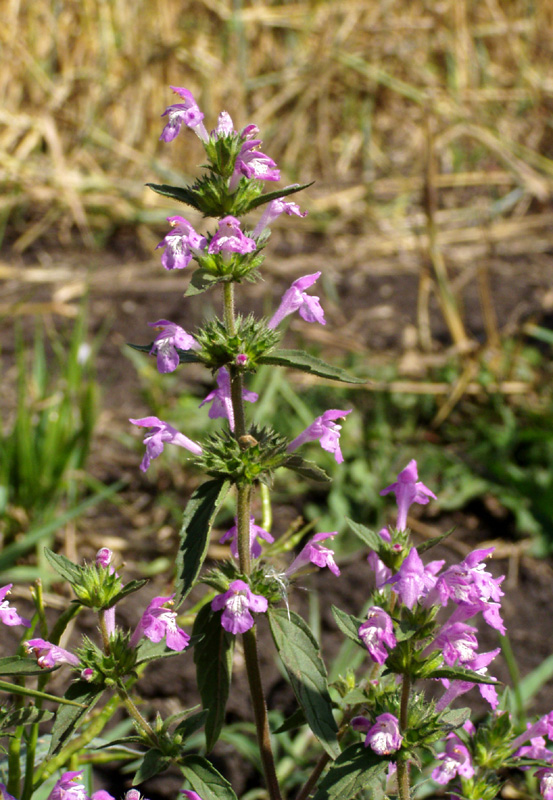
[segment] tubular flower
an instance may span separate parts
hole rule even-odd
[[[540,791],[544,800],[553,800],[553,769],[549,768],[541,768],[536,771],[535,775],[540,781]]]
[[[279,307],[269,322],[268,327],[272,329],[276,328],[281,321],[287,316],[297,311],[304,320],[308,322],[317,322],[323,325],[326,324],[323,310],[320,304],[318,296],[308,295],[304,290],[313,285],[320,276],[321,271],[301,277],[292,283],[289,289],[284,293]]]
[[[352,727],[356,730],[366,732],[365,747],[369,747],[379,755],[389,755],[398,750],[401,746],[403,739],[400,733],[398,719],[392,714],[388,713],[384,713],[376,717],[374,725],[364,717],[355,717],[352,721]]]
[[[450,681],[446,679],[441,679],[442,684],[446,687],[446,691],[437,703],[435,708],[438,712],[443,711],[454,699],[472,689],[476,684],[469,681],[457,680]],[[463,666],[474,671],[479,675],[484,676],[487,672],[487,667],[500,651],[500,647],[496,649],[485,653],[478,654],[475,658],[468,662],[463,663]],[[499,701],[495,687],[489,684],[477,684],[479,690],[481,695],[490,705],[494,710],[497,706]],[[490,679],[495,681],[495,677]]]
[[[416,602],[423,598],[433,587],[436,581],[435,574],[440,569],[444,562],[440,561],[431,562],[425,567],[416,549],[412,548],[396,574],[387,581],[398,595],[401,601],[411,610]]]
[[[225,111],[223,111],[219,114],[217,128],[211,132],[211,139],[218,139],[222,137],[226,137],[236,133],[231,116]]]
[[[302,212],[297,204],[291,201],[288,201],[283,198],[277,198],[268,203],[267,207],[255,228],[252,235],[255,239],[260,235],[265,228],[269,227],[275,219],[283,213],[290,215],[295,215],[301,217],[305,217],[308,212]],[[290,188],[299,184],[295,184],[285,188]]]
[[[160,330],[153,343],[149,354],[157,353],[157,367],[159,372],[164,374],[176,370],[179,364],[179,355],[176,349],[186,350],[195,350],[200,348],[198,342],[180,326],[167,320],[159,320],[148,324],[149,326]]]
[[[256,149],[262,142],[258,139],[249,139],[243,143],[240,151],[236,159],[234,172],[229,183],[229,189],[232,193],[237,185],[242,175],[250,179],[254,179],[270,181],[278,181],[280,178],[280,172],[275,162],[267,155]]]
[[[334,454],[337,463],[343,463],[343,456],[340,447],[340,435],[341,425],[336,424],[335,420],[340,419],[351,413],[352,409],[346,410],[329,409],[314,420],[315,421],[288,445],[287,451],[292,452],[307,441],[314,441],[319,440],[322,448],[327,451]]]
[[[252,593],[248,585],[243,580],[235,580],[229,586],[228,591],[215,597],[211,604],[212,610],[217,611],[224,609],[221,619],[222,627],[228,632],[234,634],[243,633],[253,627],[254,621],[250,611],[259,613],[266,612],[268,607],[268,600],[263,596]]]
[[[192,129],[202,141],[207,142],[209,138],[203,122],[204,115],[199,108],[191,92],[184,88],[171,86],[170,88],[185,101],[182,103],[176,103],[169,106],[161,116],[168,116],[168,120],[160,137],[161,140],[167,143],[173,141],[179,133],[183,124]]]
[[[143,442],[146,447],[146,451],[139,468],[144,472],[148,469],[152,459],[156,458],[163,452],[164,446],[167,443],[178,445],[187,449],[195,455],[199,455],[203,452],[201,446],[197,443],[189,439],[167,423],[154,416],[138,419],[129,419],[131,423],[140,427],[147,427],[153,429],[144,436]]]
[[[375,588],[378,590],[385,584],[392,575],[392,570],[385,565],[375,551],[371,551],[367,557],[368,562],[375,574]],[[384,527],[377,534],[386,542],[391,542],[391,537],[388,528]]]
[[[274,537],[268,532],[254,523],[254,516],[251,516],[249,533],[250,539],[250,551],[252,558],[258,558],[262,552],[262,547],[260,543],[256,541],[257,537],[270,543],[274,542]],[[235,516],[235,525],[230,528],[220,539],[220,543],[231,542],[230,550],[234,558],[238,559],[237,526],[237,519]]]
[[[433,492],[420,481],[418,481],[417,463],[413,458],[409,463],[397,476],[397,481],[379,492],[381,496],[394,492],[398,507],[397,529],[401,531],[406,529],[407,514],[411,505],[414,503],[425,504],[429,502],[429,498],[436,498]]]
[[[108,547],[102,547],[96,554],[95,562],[97,566],[101,566],[105,568],[109,568],[109,574],[113,574],[115,571],[111,563],[113,553]],[[104,610],[104,621],[108,635],[111,636],[115,633],[115,606],[113,606],[108,609]]]
[[[294,573],[298,571],[308,564],[311,563],[320,568],[328,567],[331,572],[336,576],[340,576],[340,571],[334,559],[334,551],[320,544],[320,542],[337,535],[337,531],[332,532],[315,534],[308,542],[300,552],[286,571],[286,576],[289,577]]]
[[[440,649],[443,654],[444,662],[450,667],[457,661],[462,664],[473,661],[477,655],[478,642],[476,636],[477,629],[462,622],[455,622],[453,623],[446,623],[441,629],[428,649]]]
[[[26,627],[30,627],[31,623],[28,619],[21,617],[18,612],[14,608],[10,606],[9,601],[5,599],[11,590],[13,583],[0,588],[0,621],[9,626],[22,625]]]
[[[48,800],[88,800],[88,796],[84,784],[74,782],[81,777],[83,770],[78,771],[72,771],[63,773],[60,779],[57,781],[48,797]]]
[[[24,647],[29,655],[34,654],[37,659],[37,663],[40,668],[52,668],[59,664],[68,664],[75,667],[79,665],[79,658],[67,650],[40,638],[37,638],[28,640],[24,643]]]
[[[463,778],[469,778],[473,777],[474,773],[471,756],[467,748],[458,737],[454,733],[450,733],[447,738],[445,751],[436,756],[441,762],[439,766],[434,769],[431,776],[433,780],[442,785],[449,783],[457,774]]]
[[[225,367],[221,367],[218,371],[217,376],[217,388],[211,391],[202,402],[199,407],[207,403],[212,403],[208,416],[212,419],[223,417],[228,419],[231,431],[234,431],[235,423],[231,394],[231,384],[229,372]],[[243,400],[251,403],[256,402],[258,398],[258,394],[243,388],[242,393]]]
[[[208,248],[209,254],[214,254],[222,252],[246,254],[256,250],[256,243],[253,239],[246,236],[241,230],[241,223],[236,217],[229,215],[219,221],[219,228],[210,241]]]
[[[360,626],[358,632],[360,638],[367,649],[370,657],[373,661],[381,665],[384,664],[388,656],[388,648],[393,649],[396,645],[396,639],[393,629],[393,623],[391,617],[384,610],[377,606],[374,606],[368,609],[367,617],[367,621]]]
[[[161,258],[162,265],[166,270],[182,269],[188,266],[196,251],[204,250],[207,245],[206,238],[197,233],[191,224],[184,218],[180,216],[167,217],[167,220],[173,228],[155,248],[165,248]]]
[[[476,603],[481,601],[498,603],[504,594],[500,587],[500,583],[504,580],[504,576],[494,579],[490,573],[485,570],[483,560],[491,556],[495,547],[472,551],[459,565],[454,565],[445,570],[438,580],[436,586],[441,601],[444,606],[448,599],[452,599],[456,603]]]
[[[168,597],[155,597],[150,603],[145,611],[134,632],[129,643],[130,648],[135,647],[143,636],[156,644],[166,638],[167,647],[174,651],[182,651],[187,647],[191,637],[182,629],[178,627],[176,622],[177,614],[164,607],[173,603],[173,596]]]

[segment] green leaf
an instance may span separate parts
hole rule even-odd
[[[196,194],[188,189],[183,187],[177,187],[164,184],[160,185],[152,183],[145,184],[155,192],[163,196],[173,199],[191,206],[199,210],[202,210],[198,203]]]
[[[221,278],[214,275],[202,268],[198,268],[192,275],[190,282],[184,296],[187,297],[198,295],[210,289],[220,282]]]
[[[309,183],[300,185],[295,185],[263,194],[251,201],[248,207],[248,211],[249,211],[263,204],[265,204],[273,200],[288,196],[298,192],[313,185],[314,181]]]
[[[229,634],[221,626],[221,612],[214,613],[209,604],[201,609],[196,618],[192,633],[203,637],[194,648],[194,661],[196,665],[198,687],[204,709],[209,712],[205,723],[206,749],[208,753],[211,750],[219,737],[224,721],[226,704],[228,699],[232,670],[232,663],[235,637]]]
[[[126,596],[133,593],[137,591],[148,582],[146,579],[140,579],[136,580],[132,580],[125,584],[122,589],[110,602],[109,608],[114,606]]]
[[[176,348],[179,358],[179,363],[202,363],[202,359],[192,350],[186,351]],[[153,342],[148,345],[138,345],[126,342],[128,346],[137,351],[150,354],[151,350],[153,346]]]
[[[303,709],[299,708],[273,732],[276,734],[287,732],[287,731],[294,730],[307,723]]]
[[[167,768],[170,763],[170,758],[166,756],[158,749],[150,749],[144,756],[133,779],[133,785],[139,784],[158,774]]]
[[[194,491],[185,509],[180,534],[180,544],[177,556],[175,594],[175,608],[179,607],[191,589],[200,571],[207,552],[212,524],[217,512],[227,493],[230,485],[228,481],[219,478],[205,482]]]
[[[9,656],[0,659],[0,675],[4,676],[11,675],[32,675],[47,674],[53,670],[41,669],[37,664],[36,659],[18,656]]]
[[[320,359],[305,352],[297,350],[278,350],[262,356],[258,360],[258,364],[266,364],[287,367],[305,372],[329,379],[343,382],[356,384],[367,383],[366,379],[357,378],[351,375],[341,368],[330,365]]]
[[[466,707],[465,708],[449,710],[445,712],[440,716],[439,721],[440,728],[445,732],[448,733],[462,726],[471,716],[471,709]]]
[[[332,480],[326,472],[313,462],[304,459],[300,456],[294,453],[286,458],[282,465],[283,466],[300,474],[302,477],[321,482],[328,482]]]
[[[440,543],[448,537],[455,531],[455,526],[446,532],[437,536],[431,538],[421,543],[416,546],[417,553],[421,554]]]
[[[0,692],[5,692],[22,696],[33,697],[42,700],[49,700],[61,704],[70,705],[78,708],[82,706],[79,702],[75,702],[65,698],[61,698],[41,691],[14,684],[4,681],[0,681]]]
[[[424,674],[424,678],[446,678],[450,680],[460,680],[476,684],[500,685],[500,682],[490,676],[481,675],[476,672],[469,669],[455,666],[449,667],[436,668],[427,674]]]
[[[384,759],[369,748],[365,748],[362,743],[357,743],[345,749],[332,765],[320,784],[313,800],[347,800],[354,797],[363,789],[370,789],[371,800],[378,800],[384,796],[382,785],[382,775],[388,767],[389,759]]]
[[[346,517],[346,521],[351,530],[372,550],[378,553],[383,544],[383,541],[377,532],[375,532],[365,526],[350,519]]]
[[[170,658],[180,655],[182,651],[168,650],[165,640],[154,643],[144,637],[139,644],[137,648],[137,658],[135,664],[137,666],[162,658]],[[194,639],[190,639],[189,646],[195,644]]]
[[[230,784],[206,759],[196,755],[186,755],[181,762],[181,767],[185,777],[192,787],[193,790],[204,800],[238,800]]]
[[[82,572],[82,567],[76,565],[64,556],[60,554],[55,553],[45,546],[44,553],[51,565],[60,576],[72,584],[81,582]]]
[[[46,721],[52,718],[53,712],[44,709],[40,709],[35,706],[30,705],[19,708],[11,708],[6,711],[4,716],[0,720],[0,728],[5,729],[9,727]]]
[[[336,736],[337,728],[332,712],[332,705],[329,693],[326,670],[319,651],[319,647],[308,626],[298,614],[282,609],[270,609],[268,615],[271,631],[275,644],[289,677],[298,702],[303,710],[308,724],[327,752],[333,759],[341,753]]]
[[[331,610],[337,625],[341,632],[351,640],[364,649],[365,649],[359,637],[358,630],[365,620],[361,620],[354,616],[350,615],[333,605],[332,604]]]
[[[64,696],[65,700],[80,704],[79,706],[64,705],[58,709],[52,731],[50,746],[48,756],[51,757],[57,754],[71,736],[73,732],[97,702],[103,692],[103,687],[92,684],[86,681],[79,680],[70,685]]]
[[[208,711],[203,710],[187,718],[178,724],[173,733],[182,736],[184,741],[192,735],[204,725],[208,716]]]

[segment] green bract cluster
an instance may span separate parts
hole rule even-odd
[[[114,684],[120,679],[133,673],[137,659],[137,650],[129,646],[130,634],[117,629],[110,639],[109,653],[104,652],[92,641],[88,637],[83,636],[82,644],[77,653],[84,668],[93,670],[89,682],[97,684]]]
[[[256,320],[251,314],[246,317],[236,316],[235,334],[229,334],[224,322],[217,318],[210,320],[197,330],[195,336],[202,349],[197,353],[206,366],[214,370],[227,365],[237,365],[237,357],[244,355],[248,357],[243,368],[248,371],[255,371],[259,358],[271,352],[280,340],[282,334],[267,327],[266,320]]]
[[[250,485],[256,482],[270,483],[273,471],[284,464],[287,458],[286,449],[288,442],[284,437],[269,428],[263,428],[253,425],[246,435],[237,438],[229,430],[209,436],[204,444],[202,455],[196,459],[196,463],[209,475],[216,478],[229,479],[238,486]]]

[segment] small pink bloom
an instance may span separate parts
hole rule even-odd
[[[204,115],[199,108],[191,92],[184,88],[171,86],[170,88],[185,101],[182,103],[176,103],[169,106],[161,116],[168,116],[168,120],[159,139],[167,143],[173,141],[179,133],[183,124],[193,130],[203,142],[207,142],[209,138],[203,122]]]
[[[343,458],[340,446],[340,431],[342,426],[335,423],[335,421],[344,417],[351,413],[352,409],[346,410],[329,409],[319,417],[288,445],[287,451],[292,452],[307,441],[314,441],[319,440],[323,449],[334,454],[337,463],[343,463]]]
[[[252,558],[258,558],[262,552],[261,544],[256,541],[257,537],[270,543],[274,542],[274,537],[254,522],[254,516],[250,516],[250,550]],[[235,525],[230,528],[220,539],[220,543],[231,542],[230,550],[234,558],[238,559],[237,526],[237,520],[235,516]]]
[[[544,800],[553,800],[553,769],[549,768],[541,768],[536,771],[535,775],[540,781],[540,791]]]
[[[323,325],[325,324],[324,313],[319,301],[319,296],[309,295],[304,291],[314,284],[321,274],[321,271],[301,277],[292,283],[289,289],[284,293],[279,307],[269,322],[268,327],[272,329],[276,328],[281,321],[287,316],[297,311],[304,320],[308,322],[317,322]]]
[[[167,423],[154,416],[138,419],[129,419],[131,423],[140,427],[147,427],[153,429],[144,436],[143,442],[146,447],[146,452],[140,465],[140,469],[145,472],[153,459],[157,458],[163,451],[165,443],[174,444],[187,449],[195,455],[199,455],[203,452],[201,446],[184,435]]]
[[[241,230],[241,222],[230,214],[219,221],[219,228],[210,241],[208,248],[209,254],[214,254],[223,252],[228,253],[239,253],[244,254],[252,252],[256,250],[256,243],[253,239],[246,236]]]
[[[360,638],[367,649],[370,657],[375,663],[384,664],[388,656],[388,648],[393,649],[396,645],[396,638],[394,634],[393,623],[390,615],[381,608],[377,606],[368,608],[367,619],[360,627],[358,632]]]
[[[207,403],[212,403],[208,416],[212,419],[223,417],[228,419],[231,431],[234,431],[235,424],[234,413],[231,394],[231,384],[229,372],[224,366],[218,370],[217,377],[217,388],[211,391],[202,402],[199,407]],[[258,394],[243,388],[242,393],[242,399],[248,402],[256,402],[258,398]]]
[[[442,785],[449,783],[455,777],[459,775],[463,778],[472,778],[474,775],[474,770],[470,753],[467,748],[458,737],[454,733],[450,733],[447,738],[445,752],[438,754],[437,757],[441,762],[439,766],[434,769],[431,776],[433,780]]]
[[[388,713],[384,713],[376,717],[374,725],[364,717],[355,717],[352,721],[352,727],[356,730],[366,732],[365,747],[369,747],[379,755],[389,755],[398,750],[401,746],[403,739],[400,733],[398,719],[392,714]]]
[[[173,596],[168,597],[155,597],[150,603],[145,611],[132,636],[128,646],[135,648],[140,640],[144,636],[154,643],[158,643],[165,638],[167,646],[172,651],[182,651],[187,647],[191,637],[182,629],[178,627],[176,622],[177,614],[164,607],[173,603]]]
[[[14,584],[8,584],[0,589],[0,621],[9,626],[22,625],[26,627],[30,627],[31,623],[28,619],[21,617],[18,612],[14,608],[10,606],[9,602],[6,598]]]
[[[308,542],[300,552],[286,571],[286,575],[289,577],[294,573],[298,571],[308,564],[311,563],[320,568],[328,567],[334,575],[339,576],[340,571],[334,559],[334,551],[328,548],[319,543],[337,535],[337,531],[333,532],[315,534]]]
[[[157,368],[160,373],[166,373],[173,372],[179,366],[179,355],[176,348],[184,351],[191,350],[198,350],[200,346],[193,336],[187,333],[183,328],[176,324],[167,320],[159,320],[148,324],[149,326],[161,330],[154,340],[150,354],[157,352]]]
[[[29,655],[34,654],[37,659],[38,666],[41,668],[52,668],[59,664],[68,664],[76,667],[80,663],[78,657],[66,650],[45,640],[38,638],[28,640],[24,643],[24,647]]]
[[[188,266],[196,252],[204,250],[207,245],[206,238],[197,233],[190,223],[184,218],[180,216],[166,218],[173,228],[155,248],[165,248],[161,258],[162,265],[166,270],[182,269]]]
[[[308,212],[302,212],[299,207],[295,202],[285,200],[284,198],[278,198],[269,202],[266,209],[255,228],[252,235],[255,239],[261,234],[263,230],[271,225],[274,220],[283,213],[290,215],[295,215],[301,217],[305,217]],[[293,188],[290,186],[287,188]]]
[[[429,502],[429,498],[436,498],[433,492],[421,482],[418,479],[417,465],[414,459],[397,475],[397,481],[379,492],[381,496],[393,491],[395,495],[398,507],[397,529],[401,531],[406,529],[406,524],[407,516],[410,506],[414,503],[425,504]]]
[[[74,782],[81,777],[83,770],[78,771],[71,771],[63,773],[60,779],[57,781],[48,797],[48,800],[88,800],[88,798],[84,784]]]
[[[235,580],[229,586],[228,591],[215,597],[211,604],[212,610],[217,611],[224,609],[221,619],[222,627],[228,632],[234,634],[243,633],[253,627],[254,621],[250,611],[260,613],[267,612],[268,602],[264,596],[252,593],[248,585],[243,580]]]

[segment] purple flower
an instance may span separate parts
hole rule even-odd
[[[285,573],[288,577],[310,563],[321,568],[328,567],[334,575],[339,576],[340,571],[334,559],[334,552],[330,549],[323,546],[320,542],[337,535],[337,531],[332,532],[315,534],[304,547],[288,568]]]
[[[16,800],[7,790],[6,786],[2,783],[0,783],[0,800]]]
[[[231,431],[234,431],[235,424],[234,413],[231,395],[231,382],[229,372],[225,367],[221,367],[218,371],[217,376],[217,388],[211,391],[202,402],[199,407],[207,403],[212,403],[208,416],[212,419],[223,417],[228,419]],[[243,388],[242,393],[243,400],[250,402],[256,402],[258,398],[258,394]]]
[[[301,277],[292,283],[291,287],[284,293],[279,307],[269,322],[268,327],[272,329],[276,328],[283,319],[298,310],[300,315],[306,322],[317,322],[323,325],[325,324],[324,313],[319,301],[319,297],[306,294],[304,290],[314,284],[321,274],[321,271]]]
[[[157,351],[157,368],[160,373],[168,373],[174,371],[179,364],[179,355],[176,349],[186,350],[198,350],[200,346],[193,336],[187,333],[183,328],[176,324],[167,320],[160,320],[147,324],[151,327],[161,329],[154,341],[150,353],[151,354]]]
[[[190,223],[184,218],[180,216],[168,217],[167,220],[173,228],[155,248],[165,248],[160,261],[166,270],[180,269],[187,267],[196,252],[205,249],[207,242],[206,238],[197,233]]]
[[[337,463],[343,463],[343,458],[340,446],[340,435],[341,425],[336,424],[335,420],[340,419],[351,413],[352,409],[346,410],[329,409],[314,420],[315,421],[288,445],[287,451],[292,452],[307,441],[313,441],[320,440],[321,447],[325,450],[334,454]]]
[[[539,778],[540,782],[540,791],[544,800],[553,800],[553,769],[549,768],[541,768],[536,771],[535,776]]]
[[[217,128],[211,132],[211,138],[217,140],[220,138],[230,136],[236,133],[231,116],[225,110],[219,113]]]
[[[446,748],[444,752],[437,755],[437,757],[441,762],[439,766],[434,769],[431,775],[432,779],[439,784],[444,785],[448,783],[457,775],[463,778],[471,778],[474,774],[474,769],[472,765],[471,755],[466,747],[456,734],[450,733],[446,739]]]
[[[145,472],[149,466],[152,459],[157,458],[162,452],[166,443],[174,444],[186,448],[195,455],[199,455],[203,452],[201,446],[197,443],[189,439],[170,425],[154,416],[144,418],[128,420],[133,424],[142,427],[152,428],[152,430],[145,435],[143,442],[146,446],[146,452],[140,465],[140,469]]]
[[[267,611],[268,601],[264,596],[253,594],[247,584],[241,580],[235,580],[229,586],[228,591],[215,597],[211,604],[212,610],[217,611],[224,609],[221,619],[222,627],[228,632],[234,634],[243,633],[253,627],[254,623],[250,610],[258,613]]]
[[[277,181],[280,179],[280,172],[275,162],[267,155],[256,149],[262,142],[258,139],[249,139],[243,143],[240,151],[236,159],[234,172],[229,183],[229,189],[232,193],[236,188],[241,177],[244,176],[250,179]]]
[[[299,207],[295,202],[285,200],[284,198],[278,198],[268,203],[267,207],[255,228],[252,235],[255,239],[260,235],[265,228],[269,227],[275,219],[283,213],[290,215],[296,215],[300,217],[305,217],[308,212],[302,212]],[[285,188],[290,188],[299,184],[295,184]]]
[[[240,229],[241,222],[230,214],[219,221],[219,228],[210,241],[208,249],[209,254],[214,254],[222,252],[246,254],[256,250],[256,243],[253,239],[248,237]]]
[[[14,584],[8,584],[0,589],[0,621],[9,626],[22,625],[26,627],[30,627],[31,623],[28,619],[21,617],[15,609],[9,605],[9,601],[6,598]]]
[[[203,122],[204,115],[199,108],[191,92],[184,88],[171,86],[170,88],[184,100],[184,103],[178,103],[170,105],[161,116],[168,116],[168,120],[159,139],[167,143],[172,141],[178,135],[183,124],[192,129],[202,141],[207,142],[209,138]]]
[[[182,651],[187,647],[191,637],[182,629],[178,627],[176,622],[177,614],[163,606],[172,604],[174,595],[169,597],[156,597],[152,600],[143,614],[129,642],[131,648],[135,647],[143,636],[156,644],[166,638],[167,647],[174,651]]]
[[[444,624],[432,643],[427,650],[441,649],[443,653],[444,661],[447,665],[451,666],[457,661],[462,664],[473,661],[477,655],[478,642],[476,636],[477,629],[462,622],[449,622]]]
[[[392,491],[395,493],[398,509],[397,529],[401,531],[405,530],[408,510],[413,503],[425,504],[428,503],[430,497],[437,499],[432,491],[421,482],[418,479],[417,465],[414,459],[397,475],[397,481],[379,492],[381,496],[385,495]]]
[[[529,740],[533,740],[544,735],[551,740],[553,740],[553,711],[548,714],[543,716],[535,723],[531,725],[528,725],[527,730],[514,739],[511,744],[513,750]]]
[[[436,590],[444,606],[450,598],[456,603],[476,604],[482,601],[486,603],[491,601],[498,603],[504,594],[499,585],[504,579],[504,575],[495,580],[490,573],[485,570],[485,565],[481,562],[493,553],[495,547],[477,550],[470,553],[460,564],[452,566],[445,570],[436,583]]]
[[[403,739],[400,733],[398,720],[392,713],[384,713],[376,717],[374,726],[370,721],[363,717],[355,717],[352,721],[352,727],[356,730],[366,732],[365,747],[369,747],[379,755],[389,755],[398,750],[401,746]]]
[[[103,547],[97,552],[95,560],[96,565],[105,568],[109,568],[109,574],[113,574],[115,571],[111,563],[113,553],[109,548]],[[115,633],[115,606],[112,606],[111,608],[104,610],[104,621],[108,635],[111,636]]]
[[[187,799],[188,800],[202,800],[202,799],[195,791],[187,790],[181,790],[181,793],[185,795]]]
[[[375,573],[375,588],[378,590],[385,584],[392,575],[392,570],[384,564],[375,551],[371,551],[367,557],[367,561]],[[386,527],[384,527],[377,533],[384,541],[389,543],[391,539],[390,533]]]
[[[388,652],[387,648],[394,648],[396,645],[396,639],[393,629],[393,623],[391,617],[384,610],[377,606],[368,608],[367,619],[359,628],[358,633],[360,638],[367,649],[370,657],[373,661],[381,665],[385,662],[388,656]]]
[[[78,771],[71,771],[63,773],[61,777],[55,784],[47,800],[88,800],[88,796],[84,784],[76,783],[74,781],[81,777],[83,770]]]
[[[254,523],[254,516],[250,516],[250,528],[249,532],[250,540],[250,550],[252,558],[258,558],[262,552],[261,544],[256,541],[257,537],[270,543],[274,542],[274,537],[268,532]],[[237,526],[237,519],[235,516],[235,525],[230,528],[220,539],[220,543],[224,543],[230,540],[231,544],[230,550],[234,558],[238,559]]]
[[[437,711],[443,711],[454,699],[472,689],[476,684],[469,681],[457,680],[450,681],[446,679],[441,679],[442,684],[446,687],[446,691],[437,703],[436,708]],[[495,650],[480,654],[470,661],[462,665],[482,676],[486,675],[487,671],[487,667],[500,651],[500,647]],[[495,686],[488,684],[477,684],[481,695],[490,705],[494,710],[499,703]]]
[[[91,795],[91,800],[116,800],[108,791],[102,789],[95,792]]]
[[[46,668],[52,668],[59,664],[68,664],[72,666],[79,666],[79,658],[70,652],[58,646],[40,638],[37,638],[28,640],[24,643],[24,647],[29,655],[34,654],[37,660],[38,666],[43,669]]]
[[[386,582],[392,586],[394,592],[398,594],[400,600],[411,610],[416,602],[423,598],[434,585],[436,580],[435,575],[444,562],[438,561],[431,562],[425,567],[416,549],[412,547],[397,573]]]

